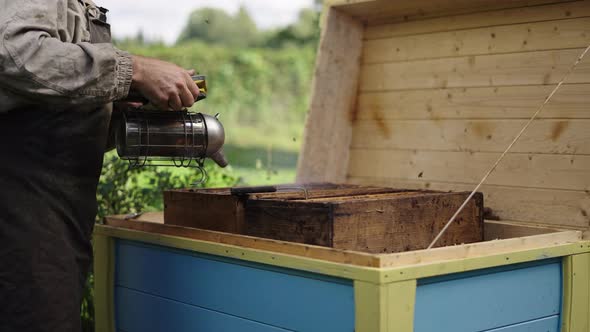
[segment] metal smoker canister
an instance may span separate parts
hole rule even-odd
[[[203,158],[210,158],[221,167],[229,165],[222,151],[225,139],[225,134],[223,126],[217,118],[206,114],[198,113],[191,113],[184,111],[153,111],[139,110],[126,112],[123,120],[117,132],[116,140],[117,150],[119,157],[130,162],[132,166],[157,165],[169,165],[160,162],[170,162],[174,165],[188,167],[194,161],[197,167],[202,167]]]

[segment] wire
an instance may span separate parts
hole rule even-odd
[[[547,97],[543,103],[532,116],[518,134],[486,173],[475,188],[442,229],[430,244],[427,249],[431,249],[440,239],[462,211],[483,184],[494,171],[506,155],[521,137],[535,119],[549,102],[554,95],[559,89],[575,68],[581,61],[590,49],[590,44],[576,60],[561,80]]]

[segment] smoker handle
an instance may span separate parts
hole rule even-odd
[[[133,102],[137,103],[148,104],[149,100],[142,95],[142,94],[135,90],[131,90],[126,98],[121,101],[126,102]],[[196,102],[206,98],[207,97],[206,93],[205,93],[200,92],[195,102]]]
[[[207,97],[207,92],[206,77],[203,75],[194,75],[190,77],[199,88],[199,94],[196,99],[195,102],[199,101]],[[127,97],[122,101],[127,102],[138,102],[146,104],[150,102],[138,91],[133,89],[129,91],[129,92]]]

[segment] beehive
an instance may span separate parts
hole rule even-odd
[[[445,192],[418,190],[402,190],[390,188],[325,184],[311,184],[304,187],[287,186],[288,191],[242,195],[232,195],[230,189],[192,189],[170,190],[164,192],[164,220],[166,224],[211,230],[342,249],[375,253],[393,253],[427,248],[449,219],[467,198],[470,192]],[[443,246],[478,242],[483,240],[483,216],[484,212],[482,195],[478,192],[458,216],[456,225],[445,234],[437,245]]]
[[[142,220],[128,222],[119,217],[107,218],[106,225],[98,226],[95,238],[97,331],[156,331],[160,330],[247,331],[349,331],[366,332],[515,331],[590,332],[590,242],[582,237],[589,227],[590,139],[588,108],[590,97],[590,57],[583,60],[482,189],[490,220],[484,224],[485,242],[394,254],[371,254],[162,224],[162,214],[142,216]],[[327,2],[322,16],[322,32],[304,144],[298,168],[299,182],[329,182],[437,190],[470,191],[590,42],[590,1],[522,0],[350,0]]]

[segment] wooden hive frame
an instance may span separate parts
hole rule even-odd
[[[585,48],[590,44],[590,1],[527,0],[505,1],[465,0],[441,1],[384,1],[351,0],[329,2],[325,12],[312,98],[298,171],[298,182],[324,181],[389,186],[400,188],[464,191],[471,190]],[[491,208],[493,219],[502,221],[490,227],[505,232],[500,225],[521,225],[508,231],[519,237],[536,228],[589,230],[590,224],[590,111],[590,57],[586,57],[482,188],[486,206]]]

